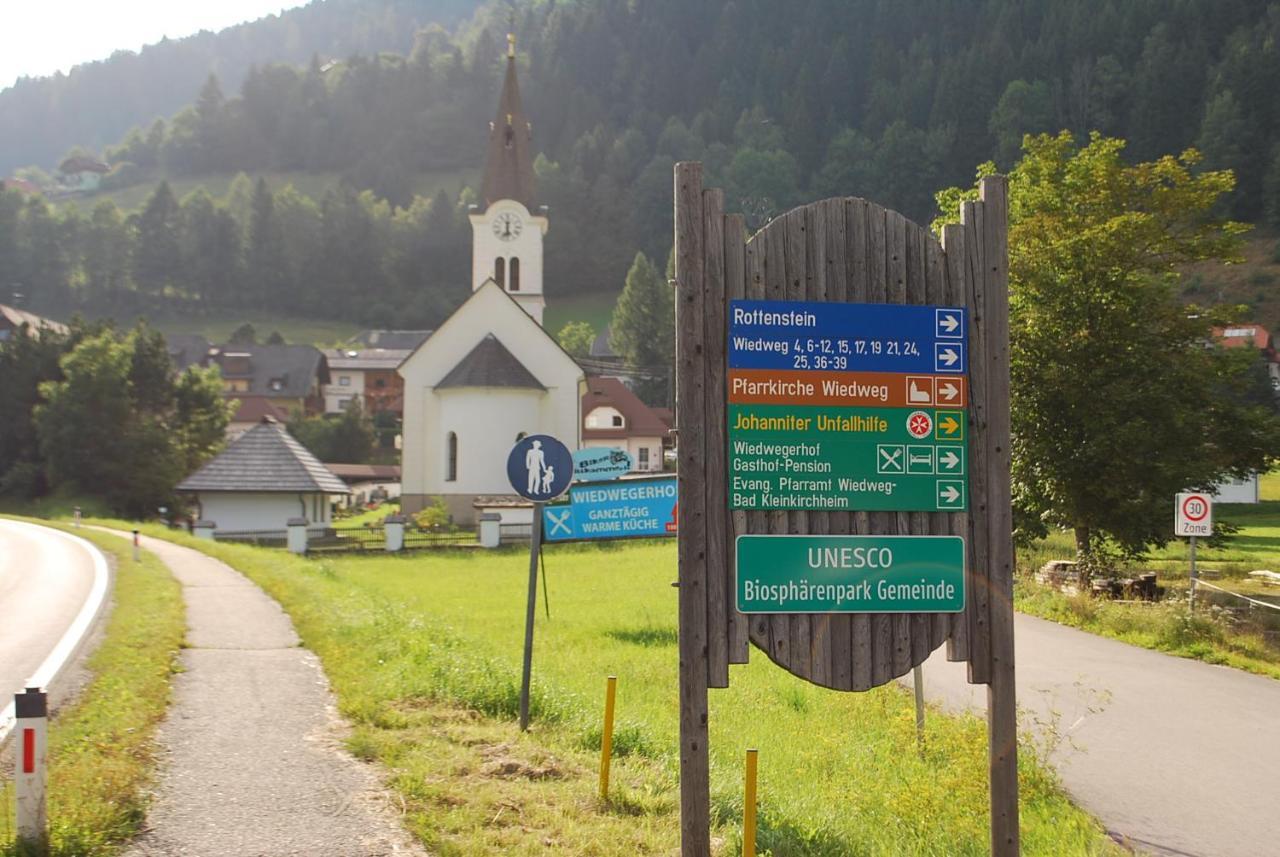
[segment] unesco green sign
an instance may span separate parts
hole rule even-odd
[[[964,575],[965,548],[962,536],[864,536],[742,535],[737,538],[736,595],[738,610],[743,613],[920,613],[961,612],[965,606]]]

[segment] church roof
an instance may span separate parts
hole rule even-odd
[[[177,485],[177,490],[186,492],[217,491],[246,492],[349,494],[347,486],[318,460],[279,423],[268,417],[228,445],[224,451]]]
[[[531,125],[524,114],[517,81],[513,39],[509,36],[511,40],[505,77],[495,120],[491,124],[482,189],[482,195],[486,206],[502,199],[518,200],[530,211],[534,211],[534,178],[531,145]]]
[[[496,387],[546,389],[529,370],[490,332],[436,385],[436,389],[463,387]]]

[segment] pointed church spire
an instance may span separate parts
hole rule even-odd
[[[500,199],[517,200],[530,210],[534,210],[534,181],[531,146],[531,126],[523,112],[516,75],[515,36],[508,33],[508,56],[506,72],[496,118],[490,127],[490,135],[482,187],[482,195],[486,206]]]

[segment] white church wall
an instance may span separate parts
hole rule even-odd
[[[438,433],[431,433],[437,438],[435,454],[428,453],[428,466],[435,478],[428,477],[429,493],[452,494],[511,494],[506,471],[507,458],[519,432],[530,434],[539,433],[542,420],[540,404],[544,394],[539,390],[463,388],[437,391],[434,397],[438,405]],[[454,432],[458,440],[458,466],[455,480],[448,481],[448,436]]]

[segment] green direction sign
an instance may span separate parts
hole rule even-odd
[[[737,537],[736,593],[737,609],[743,613],[903,613],[960,612],[964,607],[964,542],[961,536],[862,536],[744,535]]]
[[[893,511],[964,511],[967,507],[968,456],[965,440],[966,414],[963,410],[895,408],[834,408],[811,406],[730,404],[729,409],[729,508],[762,510],[785,509]]]

